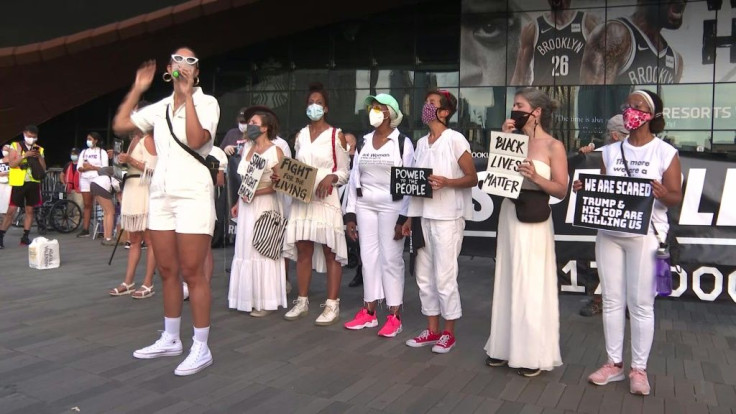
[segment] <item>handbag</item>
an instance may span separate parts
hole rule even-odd
[[[287,219],[277,211],[273,210],[269,210],[263,212],[256,221],[254,225],[253,236],[253,246],[258,253],[273,260],[278,260],[281,256],[287,223]]]
[[[551,211],[549,204],[550,195],[542,191],[532,190],[521,190],[517,199],[512,199],[515,205],[517,218],[520,222],[527,223],[538,223],[546,221],[550,217]]]
[[[217,158],[209,154],[206,158],[202,156],[188,146],[184,144],[178,139],[174,133],[171,121],[169,115],[169,105],[166,106],[166,120],[172,137],[185,151],[191,155],[206,167],[210,173],[213,185],[216,185],[217,179],[217,175],[219,171],[219,162]]]

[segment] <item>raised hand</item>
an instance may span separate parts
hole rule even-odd
[[[188,65],[183,65],[178,68],[179,72],[179,77],[175,78],[174,85],[175,89],[186,96],[192,95],[194,86],[194,80],[193,67]]]
[[[148,60],[143,63],[136,72],[136,76],[134,85],[134,89],[141,93],[145,92],[150,86],[153,80],[156,70],[156,64],[155,60]]]

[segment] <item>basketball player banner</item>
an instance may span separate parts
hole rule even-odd
[[[279,166],[278,171],[280,178],[278,182],[273,185],[275,190],[306,203],[310,203],[314,190],[314,186],[318,169],[291,158],[285,157]]]
[[[579,179],[583,182],[583,188],[577,192],[574,214],[573,225],[577,226],[643,235],[648,233],[654,200],[650,179],[581,174]]]
[[[254,152],[250,161],[246,169],[245,173],[242,177],[241,184],[238,190],[238,195],[241,196],[246,203],[250,203],[253,199],[257,188],[266,165],[266,160],[258,154]]]
[[[674,288],[670,298],[683,297],[705,301],[728,301],[736,304],[736,257],[733,253],[736,246],[736,167],[723,155],[680,151],[683,180],[683,202],[678,206],[669,209],[670,232],[674,233],[680,245],[680,267],[673,267]],[[564,293],[587,293],[600,292],[595,253],[595,243],[597,230],[573,225],[575,205],[581,194],[569,191],[563,200],[552,197],[550,201],[553,219],[559,290]],[[499,210],[504,198],[490,195],[475,187],[472,191],[474,210],[472,218],[466,221],[461,255],[495,257]],[[586,174],[596,174],[600,172],[601,152],[593,152],[584,156],[576,153],[568,154],[569,183]],[[474,158],[479,181],[483,179],[486,158],[482,153],[482,157]]]
[[[428,198],[432,198],[432,188],[429,182],[429,177],[432,173],[432,169],[424,168],[398,167],[392,167],[391,172],[390,187],[392,195],[402,195]]]
[[[524,177],[518,172],[518,166],[527,158],[529,137],[524,135],[491,131],[487,170],[479,183],[479,188],[486,193],[514,199],[518,198]]]

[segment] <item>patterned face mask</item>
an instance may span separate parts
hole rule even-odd
[[[634,108],[629,107],[624,110],[623,113],[624,126],[627,130],[631,131],[635,130],[639,128],[646,123],[653,119],[653,115],[650,113],[644,112]]]
[[[438,119],[437,114],[438,109],[431,103],[428,102],[424,104],[422,111],[422,121],[424,124],[428,124],[432,121]]]

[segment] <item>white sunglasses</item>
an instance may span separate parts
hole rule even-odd
[[[178,55],[179,54],[174,54],[170,56],[172,60],[177,63],[185,62],[187,64],[191,65],[195,65],[198,61],[199,59],[195,57]]]

